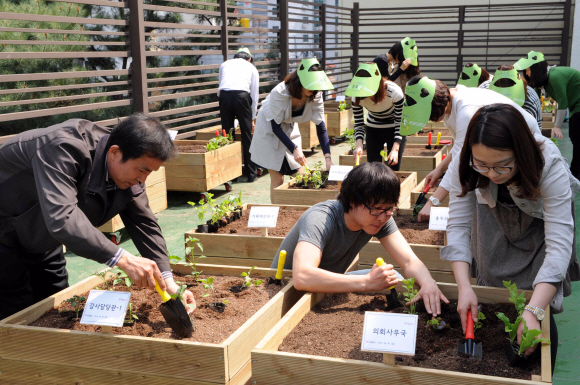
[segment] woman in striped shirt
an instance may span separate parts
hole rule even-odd
[[[526,80],[522,79],[525,86],[526,91],[525,98],[525,103],[521,107],[527,112],[535,118],[538,123],[540,130],[542,130],[542,116],[540,100],[536,92],[529,86],[527,84]],[[497,86],[502,87],[509,87],[509,79],[500,79],[496,84]],[[515,68],[511,65],[500,65],[497,70],[500,71],[510,71]],[[493,79],[490,79],[480,84],[478,88],[489,89],[490,85]]]
[[[363,153],[363,141],[366,137],[367,162],[379,162],[383,160],[380,153],[384,148],[384,144],[387,143],[388,155],[387,164],[395,171],[399,170],[407,138],[401,136],[399,132],[402,110],[404,102],[404,94],[399,86],[381,75],[376,63],[370,62],[362,64],[355,76],[353,83],[358,78],[371,78],[373,83],[377,83],[376,93],[373,95],[353,98],[352,104],[355,123],[356,148],[353,153],[354,158]],[[364,119],[363,108],[368,110],[366,125]],[[368,69],[362,69],[365,64]]]

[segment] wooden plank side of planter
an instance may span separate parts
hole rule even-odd
[[[242,166],[241,162],[236,166],[219,173],[211,175],[204,179],[191,177],[184,177],[168,178],[167,182],[167,186],[168,191],[181,191],[204,192],[242,175]]]
[[[316,125],[311,121],[302,123],[298,123],[298,125],[301,137],[302,147],[303,150],[312,150],[320,144],[319,141],[316,130]]]
[[[439,383],[457,385],[473,385],[502,384],[543,385],[547,382],[511,379],[439,370],[368,362],[357,360],[333,358],[276,351],[283,340],[324,295],[307,293],[273,328],[252,351],[253,372],[252,379],[254,384],[315,384],[319,383],[372,384],[383,384],[387,377],[390,381],[411,384],[428,384]],[[480,303],[506,303],[509,296],[507,289],[473,286]],[[457,299],[458,291],[456,284],[439,283],[440,290],[450,299]],[[550,358],[549,344],[542,343],[542,354]],[[544,333],[549,320],[541,322]],[[532,292],[526,291],[526,297],[529,301]],[[541,372],[544,376],[544,365]]]
[[[240,164],[240,160],[239,157],[235,155],[224,159],[222,161],[204,165],[171,164],[166,166],[167,171],[171,178],[190,178],[204,175],[204,176],[218,173],[234,167]]]
[[[199,129],[195,131],[196,134],[195,139],[198,140],[208,140],[208,141],[216,137],[216,130],[219,131],[219,134],[221,137],[222,133],[222,126],[220,125],[216,125],[210,127]]]
[[[314,189],[290,189],[291,186],[295,185],[295,181],[292,180],[274,189],[271,198],[272,204],[288,204],[293,203],[301,205],[313,205],[328,200],[334,200],[338,194],[338,190]]]
[[[428,144],[428,136],[418,136],[410,135],[408,136],[407,137],[407,144],[415,144],[424,145],[424,146]],[[442,141],[446,140],[451,141],[454,139],[450,136],[441,136],[440,140]],[[432,138],[432,145],[435,145],[436,141],[436,136],[435,134]]]
[[[211,164],[241,153],[241,142],[236,142],[206,153],[180,153],[176,158],[172,159],[165,163],[165,166],[170,165],[204,165]],[[206,145],[209,141],[195,140],[176,140],[175,143],[177,146],[182,145]],[[166,170],[167,179],[170,175]]]
[[[411,193],[411,204],[415,204],[424,187],[425,187],[425,178],[423,178],[419,184],[415,187]],[[448,207],[449,205],[449,194],[441,203],[441,207]],[[428,192],[425,196],[426,199],[429,199],[433,194],[434,193]]]
[[[347,110],[341,111],[324,110],[327,115],[327,131],[329,138],[336,137],[340,137],[348,129],[350,121],[353,119],[353,113],[351,108]]]
[[[408,156],[404,155],[401,164],[401,171],[432,171],[441,162],[443,154],[447,154],[448,150],[445,144],[434,156]],[[422,145],[418,145],[410,144],[405,148],[422,148]]]

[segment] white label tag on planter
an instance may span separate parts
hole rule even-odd
[[[439,230],[446,231],[449,214],[449,207],[431,207],[430,213],[429,228],[431,230]]]
[[[341,96],[338,96],[334,99],[338,102],[345,102],[345,97],[347,96],[343,95],[339,95]]]
[[[168,129],[167,131],[169,134],[172,141],[174,141],[178,133],[178,131],[176,130],[172,130]]]
[[[332,165],[330,169],[328,180],[331,181],[341,181],[341,183],[344,179],[353,168],[353,166]]]
[[[371,351],[398,354],[407,355],[415,355],[415,351],[417,332],[417,326],[418,316],[409,314],[396,314],[380,312],[370,312],[366,311],[365,316],[363,334],[362,338],[361,351]]]
[[[248,222],[248,227],[261,227],[259,228],[269,227],[271,228],[276,227],[277,219],[279,211],[279,207],[273,207],[255,206],[250,208],[250,214]]]
[[[105,291],[101,290],[91,290],[84,309],[80,323],[93,325],[108,326],[122,327],[124,321],[126,310],[128,306],[131,294],[130,292]]]

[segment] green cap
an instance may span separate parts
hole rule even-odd
[[[489,89],[497,92],[507,97],[513,101],[521,107],[525,102],[525,95],[526,91],[522,80],[518,78],[518,74],[516,69],[511,69],[513,70],[501,71],[499,70],[495,72],[494,77],[490,85]],[[508,79],[514,82],[510,86],[506,87],[501,87],[496,85],[496,81],[497,82],[502,79]]]
[[[432,109],[432,101],[435,94],[436,82],[424,75],[417,83],[410,85],[407,83],[405,91],[405,101],[402,112],[400,134],[405,136],[413,134],[422,130],[429,120]]]
[[[249,49],[245,47],[241,47],[243,48],[239,48],[237,52],[240,53],[238,52],[243,52],[247,53],[251,58],[252,56],[252,55]]]
[[[379,89],[381,77],[380,72],[376,63],[368,64],[369,63],[364,63],[359,66],[355,75],[351,81],[345,92],[347,96],[363,98],[375,95]],[[360,71],[365,71],[369,73],[371,77],[365,76],[361,76]]]
[[[479,87],[479,79],[481,75],[482,69],[475,63],[471,66],[464,66],[461,74],[458,80],[457,84],[463,85],[467,87]]]
[[[418,64],[418,55],[417,46],[415,40],[414,40],[409,37],[407,37],[400,41],[403,48],[403,55],[405,59],[410,59],[412,65],[417,66]]]
[[[515,69],[521,71],[525,70],[535,64],[544,61],[545,59],[543,54],[539,52],[534,51],[530,51],[527,58],[522,58],[515,63],[514,66]]]
[[[298,76],[303,87],[309,90],[316,91],[332,90],[334,87],[326,75],[325,71],[308,71],[313,65],[320,64],[316,58],[306,58],[301,61],[299,67],[297,71]]]

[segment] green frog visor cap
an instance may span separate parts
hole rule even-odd
[[[493,80],[490,84],[489,89],[499,93],[507,97],[513,101],[521,107],[525,102],[525,95],[526,91],[522,80],[518,78],[518,74],[516,68],[511,70],[504,70],[506,71],[499,70],[495,72]],[[511,83],[511,85],[506,87],[498,86],[496,83],[503,79],[507,79],[511,80],[505,83]]]
[[[467,87],[479,87],[479,79],[481,75],[482,71],[478,65],[474,63],[475,64],[469,65],[469,64],[464,66],[458,80],[457,84],[463,85]]]
[[[402,112],[400,134],[404,136],[413,134],[422,130],[429,120],[432,109],[432,102],[435,95],[436,84],[434,80],[424,76],[416,83],[410,86],[408,82],[405,91],[405,101]]]
[[[301,61],[298,69],[297,74],[303,87],[307,89],[307,90],[318,91],[332,90],[334,87],[326,74],[324,70],[313,71],[309,71],[313,65],[319,65],[318,59],[314,58],[306,58]]]
[[[376,63],[362,63],[357,70],[353,78],[345,91],[345,95],[352,97],[356,97],[363,98],[375,95],[379,89],[381,78],[380,72]],[[370,77],[366,75],[370,75]]]
[[[417,46],[415,40],[414,40],[409,37],[407,37],[400,41],[403,48],[403,55],[405,59],[410,59],[413,66],[417,66],[418,64],[418,53]]]
[[[545,59],[543,54],[539,52],[534,51],[530,51],[527,58],[522,58],[519,60],[514,64],[514,68],[519,71],[521,71],[525,70],[535,64],[544,61]]]
[[[239,53],[242,52],[246,53],[251,57],[253,57],[249,49],[245,47],[241,47],[243,48],[239,48],[237,52]]]

